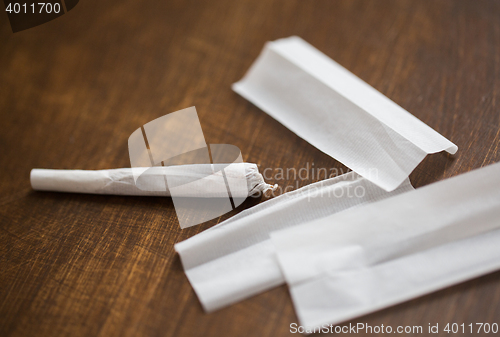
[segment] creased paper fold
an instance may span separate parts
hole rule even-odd
[[[331,324],[335,325],[343,322],[450,286],[500,269],[500,229],[491,232],[453,242],[367,268],[357,269],[324,276],[312,279],[308,282],[300,283],[289,288],[291,293],[295,309],[301,325],[313,327]]]
[[[317,182],[267,201],[242,212],[227,220],[185,241],[176,244],[175,249],[179,254],[187,276],[205,310],[210,311],[215,310],[284,283],[283,277],[277,262],[274,249],[269,236],[270,232],[284,228],[288,228],[350,208],[408,191],[413,190],[408,179],[393,192],[388,193],[374,184],[352,172],[341,176]]]
[[[500,267],[500,163],[498,163],[403,194],[317,220],[285,230],[271,233],[272,242],[275,246],[279,263],[290,289],[298,317],[303,325],[334,324],[480,275]]]
[[[452,154],[457,151],[457,146],[341,66],[298,37],[291,37],[267,43],[262,52],[242,80],[233,85],[233,90],[253,103],[302,138],[325,153],[336,159],[367,179],[388,191],[393,190],[403,182],[427,154],[445,150]]]

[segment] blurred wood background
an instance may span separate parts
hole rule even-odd
[[[258,163],[261,169],[319,167],[344,169],[342,165],[329,158],[231,90],[230,85],[242,77],[268,40],[299,35],[459,146],[457,156],[438,154],[428,156],[410,176],[415,188],[500,161],[500,1],[309,0],[115,1],[82,0],[71,12],[43,25],[13,34],[5,13],[0,15],[0,336],[288,336],[290,323],[298,322],[285,285],[211,314],[204,313],[182,269],[172,244],[184,240],[236,213],[181,231],[170,198],[100,196],[35,192],[30,189],[29,172],[33,168],[100,169],[130,166],[126,139],[136,128],[160,116],[192,105],[197,108],[207,143],[234,144],[241,149],[245,161]],[[352,321],[376,325],[419,325],[455,323],[500,323],[500,271]],[[303,186],[316,180],[271,179],[282,186]],[[236,212],[261,201],[248,200]]]

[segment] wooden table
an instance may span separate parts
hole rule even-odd
[[[102,196],[33,192],[28,176],[31,168],[104,169],[130,166],[126,139],[136,128],[162,115],[193,105],[197,108],[207,143],[230,143],[240,147],[245,161],[259,163],[261,170],[269,167],[268,176],[278,168],[324,167],[345,170],[336,160],[329,158],[230,89],[231,84],[241,78],[267,41],[298,34],[459,146],[459,151],[454,157],[442,153],[428,156],[410,176],[415,188],[500,161],[500,1],[368,1],[292,0],[268,1],[244,0],[178,1],[81,1],[71,12],[44,25],[13,34],[4,13],[0,15],[0,151],[0,336],[290,336],[289,325],[297,320],[285,285],[211,314],[205,314],[186,277],[172,244],[186,239],[236,213],[232,213],[199,226],[180,230],[170,198]],[[500,271],[349,322],[396,326],[456,323],[500,322]],[[273,175],[269,181],[285,186],[303,187],[317,179],[278,179]],[[248,208],[260,201],[248,200],[237,211]]]

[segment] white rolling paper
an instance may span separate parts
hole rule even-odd
[[[271,233],[272,242],[275,246],[279,263],[289,286],[298,316],[302,325],[334,324],[462,281],[500,268],[500,162],[462,175],[438,182],[410,192],[288,229]]]
[[[176,244],[175,249],[179,254],[187,276],[205,310],[213,311],[284,283],[284,279],[277,262],[273,246],[270,240],[269,232],[294,226],[353,207],[383,199],[396,194],[413,190],[408,179],[394,191],[390,193],[352,172],[347,174],[315,183],[277,197],[244,211],[233,217],[185,241]]]
[[[289,287],[297,315],[302,326],[317,327],[332,324],[334,325],[444,288],[500,269],[500,229],[491,232],[450,243],[367,268],[362,268],[333,274],[329,274]]]
[[[341,162],[359,174],[388,191],[393,190],[403,182],[427,154],[445,150],[452,154],[457,151],[457,146],[341,66],[298,37],[291,37],[267,43],[261,54],[251,67],[243,79],[233,85],[233,90],[253,103],[302,138],[320,150]]]
[[[232,163],[221,170],[213,169],[222,164],[202,164],[144,168],[145,172],[141,176],[137,182],[135,182],[132,168],[127,168],[104,170],[69,170],[33,169],[29,177],[33,190],[78,193],[123,195],[142,196],[171,196],[165,181],[166,176],[176,187],[176,197],[191,197],[204,198],[227,197],[227,190],[223,179],[221,179],[223,172],[227,181],[242,179],[247,181],[247,189],[232,190],[234,197],[244,197],[251,195],[264,193],[275,188],[265,182],[255,163]],[[206,174],[211,171],[211,175]]]

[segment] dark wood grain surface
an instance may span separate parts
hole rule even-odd
[[[200,1],[112,1],[82,0],[71,12],[46,24],[13,34],[4,13],[0,15],[0,336],[288,336],[290,323],[297,321],[286,286],[282,286],[211,314],[204,313],[182,269],[172,244],[186,239],[236,213],[181,231],[170,198],[102,196],[33,192],[29,184],[29,173],[32,168],[103,169],[130,166],[126,139],[138,127],[162,115],[194,105],[198,111],[207,143],[230,143],[240,147],[245,161],[258,163],[261,169],[300,168],[311,166],[346,170],[341,164],[329,158],[231,90],[230,85],[241,78],[267,41],[296,34],[306,40],[458,145],[459,151],[454,157],[441,153],[426,157],[409,178],[418,187],[500,161],[500,1],[374,1],[222,0]],[[500,271],[352,321],[376,325],[420,325],[453,323],[500,322]],[[316,179],[271,179],[284,186],[305,186]],[[247,200],[237,212],[261,201]]]

